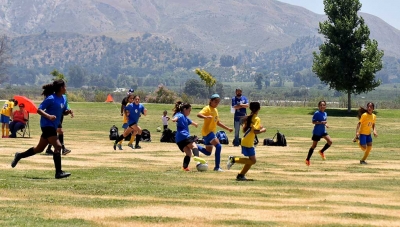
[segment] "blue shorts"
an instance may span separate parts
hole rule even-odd
[[[0,121],[2,122],[0,123],[4,123],[9,124],[10,120],[10,117],[8,116],[6,116],[2,114],[1,117]]]
[[[367,145],[365,144],[370,143],[372,142],[372,138],[371,134],[367,135],[363,134],[360,134],[359,139],[360,145]]]
[[[127,129],[128,127],[128,123],[124,123],[122,126],[123,129]]]
[[[242,150],[242,154],[245,156],[249,156],[247,157],[251,156],[255,156],[255,148],[253,147],[246,147],[242,146],[241,148]]]
[[[217,137],[215,136],[214,132],[210,132],[207,136],[203,136],[203,144],[206,145],[211,145],[211,141]]]

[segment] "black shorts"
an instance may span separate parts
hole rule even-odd
[[[42,133],[41,137],[45,139],[48,139],[50,137],[57,136],[57,130],[56,128],[47,126],[48,127],[41,127]]]
[[[195,137],[193,136],[189,136],[189,137],[183,140],[178,142],[177,144],[179,148],[182,152],[184,152],[184,148],[189,144],[193,144],[191,143],[195,142]]]
[[[315,133],[312,137],[312,141],[320,141],[321,137],[322,139],[323,137],[328,135],[328,133],[325,133],[321,135],[315,135]]]

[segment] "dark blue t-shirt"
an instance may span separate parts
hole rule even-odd
[[[52,121],[42,116],[41,117],[40,122],[40,126],[43,127],[53,127],[57,129],[63,114],[67,109],[68,111],[67,104],[67,100],[65,94],[60,97],[54,94],[53,94],[44,99],[46,100],[44,100],[39,106],[39,110],[40,109],[46,112],[47,114],[56,116],[56,120]]]
[[[175,140],[177,143],[189,137],[190,136],[189,129],[189,125],[193,124],[192,123],[192,121],[183,114],[179,112],[173,116],[176,118],[178,118],[176,122],[177,127],[177,131],[175,136]]]
[[[240,104],[247,104],[248,102],[247,98],[245,96],[241,96],[239,99],[237,96],[234,96],[232,99],[232,107],[237,105]],[[234,120],[237,121],[241,118],[245,116],[246,116],[246,108],[239,108],[241,109],[236,109],[234,115]]]
[[[315,112],[312,118],[312,122],[319,121],[319,122],[323,121],[327,121],[327,114],[326,112],[322,112],[318,110],[318,111]],[[315,124],[314,127],[313,131],[313,135],[322,136],[325,132],[326,134],[326,128],[324,124]]]

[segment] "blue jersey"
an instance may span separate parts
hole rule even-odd
[[[177,127],[177,131],[175,137],[175,139],[176,143],[177,143],[189,137],[190,136],[189,129],[189,125],[193,124],[192,123],[192,121],[183,114],[179,112],[177,113],[176,113],[174,117],[178,118],[176,122]]]
[[[135,103],[129,103],[125,108],[125,110],[129,111],[128,121],[128,125],[135,124],[137,124],[139,120],[140,115],[143,114],[144,114],[144,109],[145,109],[143,105],[139,103],[137,106]]]
[[[244,96],[239,97],[235,96],[232,99],[232,107],[241,104],[247,104],[248,102],[247,98]],[[236,109],[234,115],[234,120],[237,121],[241,118],[245,116],[246,116],[246,108],[239,108],[241,109]]]
[[[53,94],[49,96],[40,104],[39,109],[40,109],[46,112],[47,114],[56,116],[56,120],[52,121],[42,116],[41,117],[40,122],[40,126],[43,127],[53,127],[57,129],[64,112],[68,110],[66,96],[62,95],[61,98],[54,94]]]
[[[318,110],[318,111],[315,112],[312,118],[312,122],[319,121],[317,122],[327,121],[327,114],[326,112],[322,112]],[[321,136],[325,133],[327,133],[326,130],[326,128],[324,124],[315,124],[314,127],[313,131],[313,135]]]

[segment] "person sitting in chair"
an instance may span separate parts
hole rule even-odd
[[[22,103],[20,104],[19,105],[19,110],[15,110],[12,115],[12,121],[9,125],[10,130],[11,134],[10,137],[12,138],[16,138],[16,134],[18,130],[23,129],[26,125],[27,120],[28,122],[28,113],[25,109],[25,105]]]

